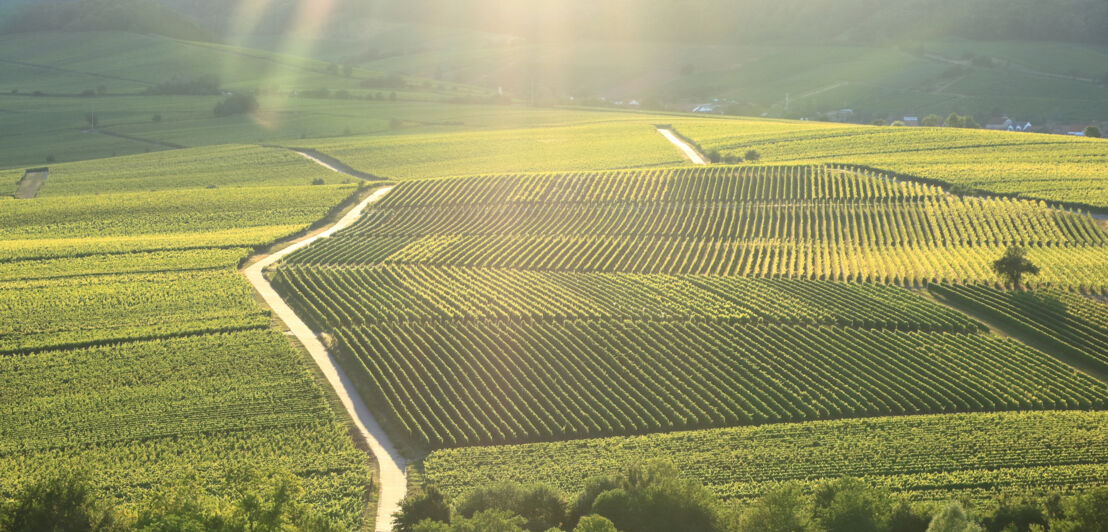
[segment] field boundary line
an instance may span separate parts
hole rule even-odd
[[[386,186],[378,189],[325,231],[269,255],[245,268],[243,273],[273,311],[275,316],[281,319],[308,352],[337,395],[339,400],[351,418],[357,430],[366,441],[378,464],[378,481],[380,488],[377,504],[375,531],[391,531],[391,517],[399,508],[399,504],[407,489],[406,469],[407,461],[389,440],[381,425],[374,417],[356,390],[353,382],[338,364],[334,356],[326,349],[318,336],[292,309],[273,288],[265,276],[265,269],[290,254],[351,225],[360,218],[366,208],[386,195],[394,187]]]

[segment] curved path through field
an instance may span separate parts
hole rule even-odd
[[[353,421],[357,429],[367,442],[378,464],[380,490],[377,504],[376,531],[391,531],[391,516],[398,509],[399,503],[406,493],[406,460],[391,443],[381,426],[375,419],[355,390],[353,383],[337,364],[335,358],[326,349],[314,331],[298,317],[272,287],[264,275],[264,270],[292,252],[305,247],[320,238],[325,238],[355,222],[367,206],[383,197],[392,187],[379,188],[327,230],[265,257],[245,269],[244,274],[274,312],[286,325],[307,350],[333,389]]]
[[[708,161],[694,148],[676,135],[671,129],[665,128],[657,128],[657,131],[678,148],[693,164],[702,165],[707,165]]]

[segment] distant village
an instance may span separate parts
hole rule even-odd
[[[1105,124],[1094,123],[1076,124],[1055,123],[1043,124],[1034,124],[1029,121],[1015,119],[1002,115],[992,117],[983,125],[978,124],[972,117],[958,117],[964,120],[972,121],[972,124],[955,125],[948,123],[948,119],[937,115],[932,115],[922,118],[918,115],[891,116],[871,121],[862,121],[853,109],[846,108],[819,113],[811,117],[803,117],[799,120],[827,121],[832,122],[885,125],[905,127],[966,127],[999,131],[1028,132],[1080,136],[1085,136],[1086,128],[1092,124],[1103,130]],[[691,105],[685,111],[702,114],[724,114],[729,102],[715,102]],[[762,116],[769,116],[767,112]]]

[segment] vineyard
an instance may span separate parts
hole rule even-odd
[[[410,439],[435,447],[545,440],[719,426],[895,414],[1034,409],[1103,408],[1108,405],[1108,387],[1020,343],[982,335],[774,325],[734,325],[714,323],[592,320],[454,320],[442,322],[403,322],[334,329],[341,362],[363,383],[364,395],[384,406]]]
[[[750,499],[790,480],[811,486],[823,479],[851,476],[861,477],[868,483],[904,492],[916,500],[944,500],[995,496],[996,491],[1013,493],[1071,491],[1102,485],[1108,474],[1108,412],[1029,412],[939,415],[826,421],[668,433],[627,437],[488,447],[473,447],[433,451],[424,462],[424,478],[452,497],[477,486],[505,480],[548,483],[570,492],[582,489],[586,478],[618,471],[628,462],[662,456],[673,461],[684,474],[700,482],[725,499]]]
[[[1076,354],[1079,359],[1086,359],[1104,370],[1108,370],[1108,306],[1074,294],[1056,290],[1014,291],[999,290],[985,286],[967,285],[931,285],[930,291],[953,302],[984,313],[992,318],[1030,332],[1038,339],[1045,340],[1052,349]]]
[[[361,137],[288,142],[291,146],[315,149],[340,159],[356,168],[400,180],[418,180],[436,177],[495,173],[563,170],[600,170],[614,168],[632,168],[682,163],[682,158],[665,139],[655,132],[650,118],[632,115],[582,119],[569,113],[546,127],[532,127],[533,117],[518,126],[527,129],[478,130],[457,132]],[[480,108],[480,112],[501,115],[503,111]],[[565,126],[567,120],[582,122]],[[510,124],[518,118],[508,118]]]
[[[675,321],[690,320],[756,324],[763,323],[850,326],[911,331],[975,332],[984,328],[963,315],[895,287],[871,284],[732,277],[674,276],[651,274],[601,274],[410,266],[355,267],[331,269],[290,266],[276,271],[273,283],[318,330],[388,321],[418,321],[473,318],[486,319],[621,319]]]
[[[275,287],[316,330],[325,331],[341,364],[402,439],[433,448],[543,441],[743,425],[908,414],[1106,408],[1108,386],[1020,342],[988,335],[983,324],[895,285],[947,279],[994,280],[988,264],[1009,245],[1027,245],[1047,280],[1096,292],[1104,289],[1107,236],[1090,218],[1029,201],[953,197],[934,187],[832,166],[746,166],[480,176],[403,182],[347,229],[290,255],[270,276]]]
[[[353,227],[288,258],[290,264],[317,265],[407,264],[559,271],[761,276],[882,282],[909,285],[941,281],[983,281],[996,279],[987,264],[1012,244],[1028,246],[1030,258],[1042,266],[1041,281],[1091,292],[1105,291],[1108,266],[1101,258],[1108,247],[1108,235],[1089,218],[1028,201],[953,197],[926,185],[899,182],[878,173],[848,171],[832,166],[746,166],[475,177],[403,183]]]
[[[729,120],[686,120],[673,122],[681,132],[696,141],[705,149],[740,155],[751,149],[758,151],[764,160],[780,163],[854,163],[988,193],[1044,200],[1104,210],[1108,209],[1108,164],[1105,159],[1108,148],[1101,140],[1049,135],[943,128],[882,128],[821,123],[807,124],[781,121]]]
[[[254,250],[316,222],[358,189],[351,185],[308,185],[316,164],[276,150],[231,148],[215,150],[188,150],[58,166],[43,190],[53,192],[30,201],[0,200],[0,395],[6,411],[0,418],[0,500],[29,484],[70,468],[86,473],[99,494],[128,511],[175,485],[193,484],[215,497],[228,501],[226,475],[233,470],[252,469],[264,475],[285,471],[299,477],[306,501],[343,529],[357,529],[373,497],[368,491],[371,471],[299,352],[271,325],[272,317],[255,302],[253,289],[236,269]],[[235,168],[233,159],[240,155],[257,164]],[[215,170],[208,173],[198,164],[211,156]]]

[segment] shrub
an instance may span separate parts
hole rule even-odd
[[[760,153],[756,150],[752,149],[746,151],[743,157],[746,161],[756,162],[761,159]]]
[[[722,158],[721,153],[717,150],[710,150],[706,155],[710,162],[714,164],[721,162]]]
[[[572,532],[618,532],[618,530],[610,520],[598,515],[589,515],[582,518]]]
[[[812,507],[796,486],[786,486],[762,496],[742,513],[733,529],[739,532],[814,532],[817,528],[813,520]]]
[[[15,532],[35,532],[47,530],[68,531],[111,531],[124,529],[120,520],[111,507],[101,502],[93,493],[91,488],[82,476],[66,473],[59,476],[29,485],[16,495],[9,512],[0,522],[0,530]]]
[[[411,532],[416,529],[416,524],[429,520],[445,523],[450,523],[450,509],[441,493],[433,486],[424,486],[423,490],[415,490],[407,495],[400,503],[400,510],[393,515],[393,530],[397,532]]]
[[[935,114],[931,114],[924,117],[921,122],[921,125],[925,127],[941,127],[943,124],[943,118]]]
[[[256,112],[259,108],[259,104],[255,96],[251,94],[240,93],[231,95],[216,105],[213,112],[216,117],[222,117],[240,114],[248,114]]]
[[[1095,126],[1087,126],[1084,131],[1084,136],[1092,138],[1102,138],[1102,133],[1099,127]]]

